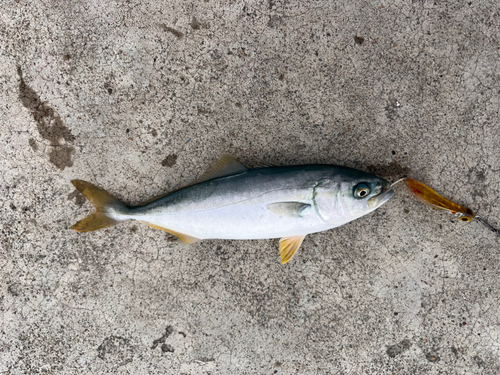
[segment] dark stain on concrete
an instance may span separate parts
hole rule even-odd
[[[178,156],[174,154],[172,154],[168,156],[162,161],[161,165],[165,167],[171,167],[175,165],[177,160]]]
[[[151,349],[155,349],[159,344],[163,344],[162,347],[161,346],[163,352],[169,351],[171,350],[163,350],[163,347],[165,344],[166,339],[173,333],[173,329],[171,326],[167,326],[165,330],[165,333],[158,339],[154,340]],[[173,349],[170,351],[173,352]]]
[[[119,336],[110,336],[103,340],[102,344],[97,348],[99,358],[107,362],[115,364],[118,366],[122,366],[128,363],[132,362],[134,354],[134,347],[131,345],[129,340]]]
[[[474,362],[479,366],[477,367],[483,367],[485,366],[485,362],[478,356],[477,355],[472,358]]]
[[[49,161],[57,167],[62,170],[73,165],[72,157],[75,153],[75,149],[72,145],[75,139],[68,128],[64,125],[58,113],[46,103],[42,101],[36,92],[26,84],[23,78],[21,68],[18,66],[17,71],[20,79],[19,90],[19,97],[24,107],[30,110],[31,114],[37,125],[37,129],[42,138],[50,142],[51,150],[49,154]],[[36,146],[35,140],[30,141],[30,146],[36,151],[33,144]]]
[[[161,347],[162,352],[172,352],[172,353],[174,352],[174,348],[171,346],[167,344],[163,344]]]
[[[30,146],[35,152],[38,151],[38,146],[36,142],[33,138],[30,138],[29,140],[29,144]]]
[[[84,196],[77,190],[75,190],[75,191],[69,194],[67,200],[70,200],[75,199],[75,204],[80,207],[82,207],[86,200]]]
[[[474,200],[476,200],[476,197],[484,197],[486,189],[487,181],[487,176],[485,170],[477,168],[469,168],[468,180],[469,184],[474,187],[471,193]]]
[[[75,153],[75,149],[71,146],[61,145],[60,146],[54,147],[51,151],[49,155],[49,161],[53,164],[59,169],[63,170],[67,167],[71,167],[73,164],[72,157]]]
[[[204,115],[211,114],[214,112],[208,109],[206,109],[202,107],[197,107],[197,113],[200,114]]]
[[[172,34],[178,38],[182,38],[184,34],[181,32],[164,24],[161,25],[161,26],[164,31]]]
[[[486,180],[486,175],[484,171],[485,170],[478,170],[480,171],[475,171],[476,175],[476,177],[477,181],[481,182],[485,182]],[[469,171],[472,172],[472,170]]]
[[[393,98],[391,99],[390,99],[388,104],[386,105],[385,109],[387,117],[391,120],[394,120],[397,113],[397,110],[401,108],[401,104],[400,103],[397,99]]]
[[[7,290],[9,293],[10,294],[15,297],[20,296],[22,293],[21,283],[13,283],[8,286]]]
[[[106,90],[110,96],[111,95],[112,95],[114,91],[114,90],[112,86],[112,84],[110,80],[109,80],[104,83],[104,89],[106,89]],[[114,77],[109,78],[111,79]]]
[[[393,358],[401,354],[409,349],[412,345],[410,341],[411,340],[405,339],[400,342],[394,345],[388,346],[386,352],[387,353],[389,357]]]
[[[282,17],[274,15],[272,16],[270,16],[268,23],[268,27],[273,28],[278,28],[284,24],[283,17]]]
[[[202,23],[200,23],[194,16],[190,25],[193,30],[198,30],[202,27]]]
[[[355,36],[354,39],[355,43],[356,43],[360,45],[364,42],[364,38],[357,36]]]
[[[430,362],[438,362],[440,359],[440,357],[435,353],[430,352],[426,354],[426,359]]]
[[[212,357],[201,357],[196,360],[207,363],[210,362],[215,362],[215,359]]]

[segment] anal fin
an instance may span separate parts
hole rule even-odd
[[[159,226],[145,221],[140,221],[148,226],[157,229],[162,230],[171,234],[179,238],[179,240],[185,243],[190,244],[201,241],[201,239],[194,237],[178,232],[174,231],[170,229]]]
[[[291,260],[292,258],[300,247],[305,237],[306,236],[291,236],[289,237],[285,237],[280,239],[280,249],[281,263],[284,264]]]

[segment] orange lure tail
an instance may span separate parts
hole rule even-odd
[[[468,222],[475,218],[475,215],[471,209],[457,204],[448,199],[447,199],[440,195],[435,191],[424,184],[410,178],[406,178],[405,181],[411,191],[418,199],[434,208],[445,210],[457,216],[459,216],[461,221]]]

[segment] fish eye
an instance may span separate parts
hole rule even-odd
[[[464,216],[459,219],[464,222],[468,222],[472,220],[470,219],[472,218]]]
[[[355,198],[361,199],[367,197],[370,193],[370,189],[367,184],[361,183],[362,184],[358,184],[354,189],[354,194]]]

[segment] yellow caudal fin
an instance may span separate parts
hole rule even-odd
[[[119,222],[113,219],[112,219],[102,212],[94,212],[82,220],[73,225],[71,228],[72,229],[78,232],[86,232],[104,228],[114,225]]]
[[[96,211],[71,227],[71,229],[80,232],[87,232],[111,226],[116,224],[120,221],[115,218],[117,214],[122,214],[126,213],[127,207],[121,202],[102,189],[90,183],[80,180],[71,180],[76,189],[88,199],[96,209]]]

